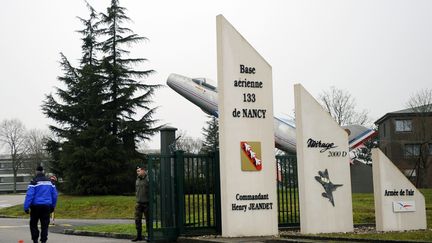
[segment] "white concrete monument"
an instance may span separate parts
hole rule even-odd
[[[217,15],[217,45],[218,79],[219,121],[219,132],[221,191],[222,237],[278,235],[278,216],[276,182],[276,166],[274,154],[272,76],[272,68],[259,54],[236,30],[222,15]]]
[[[295,102],[297,149],[300,215],[301,233],[307,233],[352,232],[353,226],[351,188],[349,160],[348,135],[307,91],[299,84],[294,85],[295,97]]]
[[[427,225],[426,220],[425,201],[424,197],[421,193],[379,149],[373,149],[372,152],[373,177],[374,191],[375,209],[376,229],[380,231],[396,231],[422,229],[426,229]]]

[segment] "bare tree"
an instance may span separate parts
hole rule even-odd
[[[186,152],[187,153],[197,154],[202,150],[203,142],[198,138],[193,138],[187,135],[185,131],[180,130],[178,134],[178,136],[176,140],[176,150],[182,150]]]
[[[13,174],[13,179],[14,185],[13,190],[16,194],[16,186],[18,170],[22,167],[26,152],[27,152],[26,139],[26,130],[24,126],[20,120],[16,119],[12,119],[10,120],[6,119],[1,122],[0,127],[0,142],[5,145],[9,151],[11,158]]]
[[[319,100],[321,104],[330,114],[336,121],[340,125],[348,125],[352,124],[367,125],[370,121],[368,114],[366,110],[359,112],[356,111],[356,102],[354,97],[347,91],[335,88],[333,85],[328,91],[323,91],[319,96]]]
[[[428,171],[432,162],[431,150],[432,138],[432,117],[432,89],[425,89],[419,91],[411,96],[408,101],[406,105],[414,112],[418,120],[419,129],[416,131],[417,141],[420,145],[420,149],[417,163],[415,168],[417,172],[416,183],[416,187],[424,188],[428,186]]]
[[[48,137],[46,133],[41,130],[36,129],[32,129],[27,133],[26,144],[28,149],[27,152],[27,158],[28,162],[25,167],[28,173],[34,175],[35,169],[38,165],[42,165],[46,168],[48,168],[46,164],[48,160],[47,161],[48,155],[45,146]]]

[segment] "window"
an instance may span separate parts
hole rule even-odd
[[[217,88],[211,84],[210,83],[212,82],[207,79],[203,78],[196,78],[192,79],[192,81],[209,89],[215,91],[217,90]]]
[[[386,124],[382,124],[378,127],[379,135],[380,137],[384,137],[386,136],[385,125]]]
[[[416,177],[416,170],[414,169],[406,169],[402,172],[406,175],[404,176],[410,177],[408,178]]]
[[[418,144],[405,144],[404,153],[405,156],[408,157],[416,157],[420,155],[420,145]]]
[[[412,120],[396,120],[395,123],[395,131],[398,132],[411,132],[412,130]]]

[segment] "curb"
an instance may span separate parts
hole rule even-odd
[[[13,218],[20,219],[25,219],[30,217],[28,216],[29,217],[21,216],[12,216],[4,215],[0,215],[0,218],[8,218],[15,219]]]
[[[323,241],[342,242],[369,242],[392,243],[400,243],[408,241],[391,240],[367,239],[358,239],[342,237],[309,236],[305,235],[285,235],[281,237],[263,237],[265,238],[254,237],[248,239],[254,242],[272,243],[293,242],[309,242],[314,241],[319,242]],[[129,234],[115,233],[97,232],[78,230],[68,229],[64,229],[63,234],[86,236],[100,237],[120,239],[133,239],[134,235]],[[239,242],[247,242],[248,238],[226,238],[219,237],[203,238],[199,238],[180,236],[176,242],[181,243],[210,243],[208,242],[216,243]],[[415,243],[425,243],[429,241],[409,241]]]
[[[401,240],[403,241],[397,240],[391,240],[371,239],[359,239],[353,238],[339,237],[335,237],[315,236],[295,235],[291,235],[293,236],[291,238],[290,235],[286,235],[282,237],[281,238],[281,239],[285,238],[287,240],[298,240],[302,239],[307,240],[328,241],[333,241],[354,242],[370,242],[391,243],[404,243],[408,242],[417,243],[426,243],[431,241],[407,241]]]
[[[248,242],[277,243],[290,242],[353,242],[368,242],[391,243],[403,243],[407,242],[418,243],[425,243],[430,241],[408,241],[390,240],[368,239],[359,239],[336,237],[307,236],[295,235],[291,237],[289,236],[280,237],[256,238],[250,238],[246,237],[241,239],[237,238],[217,238],[219,237],[211,238],[197,238],[179,237],[177,240],[178,243],[222,243],[235,242],[239,243]]]
[[[69,229],[65,229],[63,232],[64,234],[73,235],[87,236],[102,237],[120,239],[133,239],[134,237],[134,235],[118,233],[112,233],[98,232],[86,231]]]

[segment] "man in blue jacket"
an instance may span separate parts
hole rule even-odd
[[[46,243],[47,241],[49,221],[50,221],[50,213],[54,211],[57,201],[57,191],[55,185],[53,185],[49,179],[44,175],[42,166],[38,166],[36,169],[36,175],[30,183],[28,187],[24,204],[24,211],[28,214],[30,211],[30,226],[31,236],[34,243],[37,243],[39,237],[38,222],[40,219],[41,227],[41,235],[40,239],[42,243]]]

